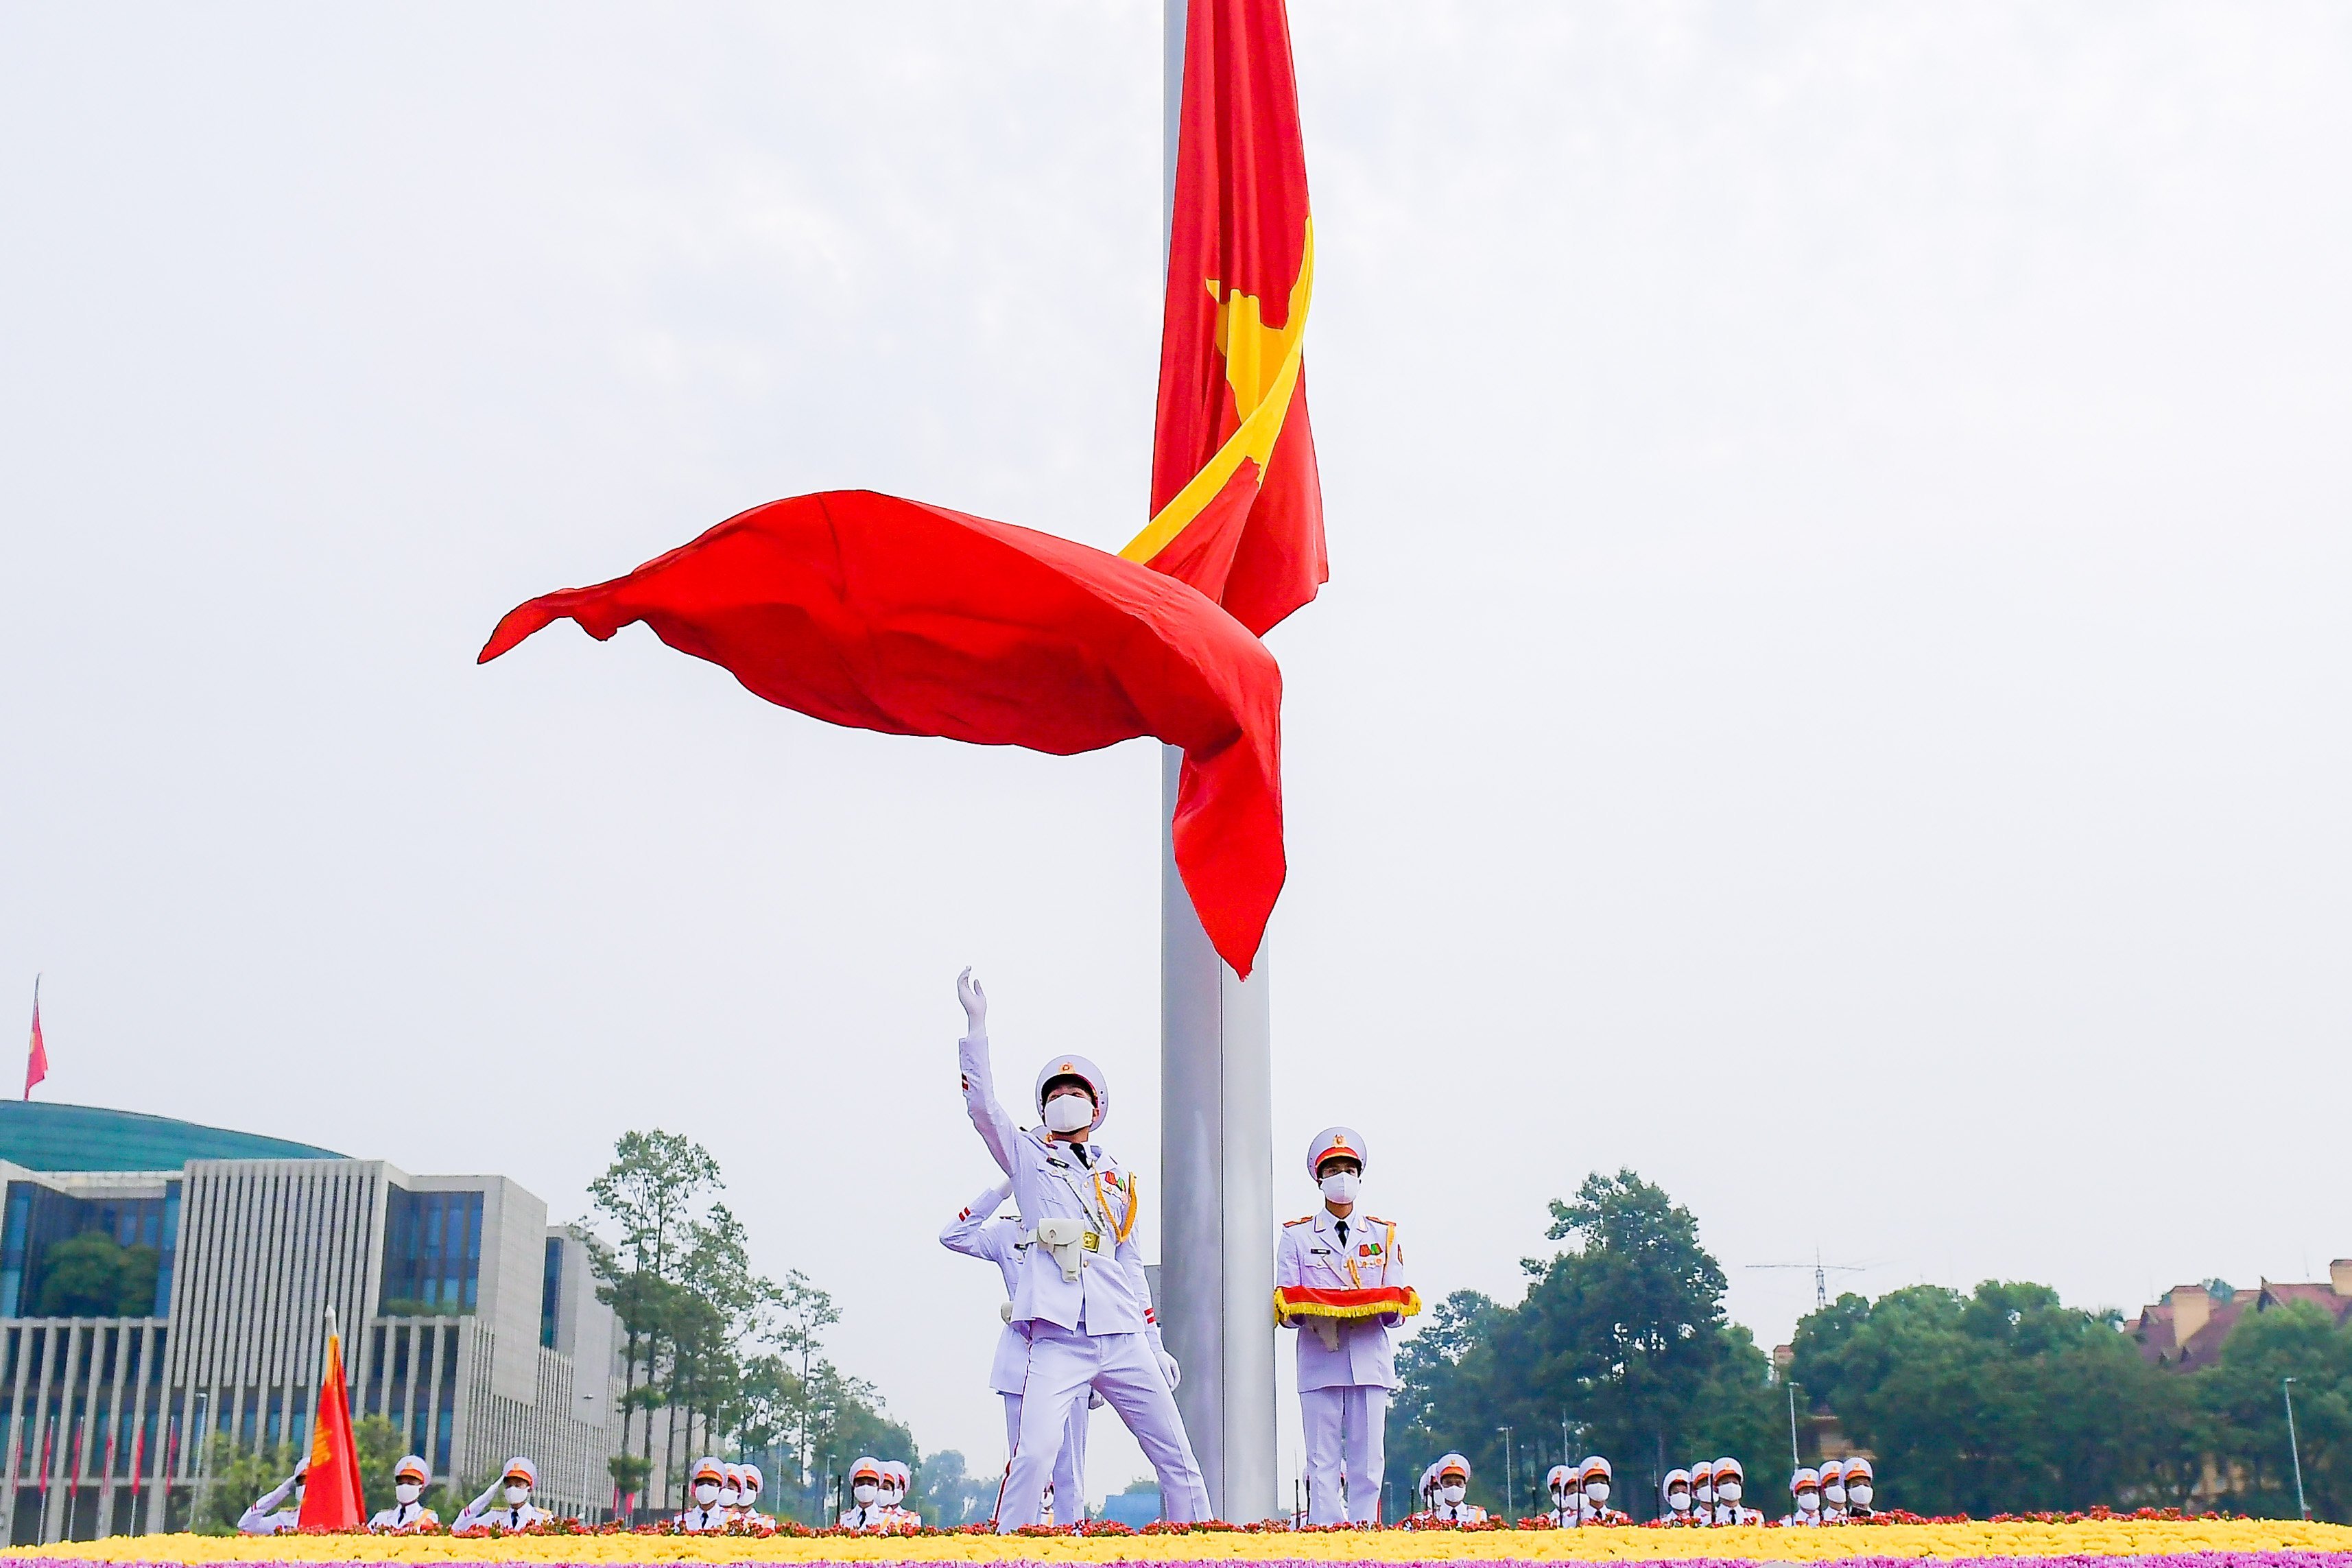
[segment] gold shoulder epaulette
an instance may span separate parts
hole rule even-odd
[[[1395,1222],[1375,1215],[1368,1215],[1364,1216],[1367,1224],[1386,1226],[1393,1226]]]
[[[1304,1224],[1311,1223],[1314,1216],[1311,1213],[1284,1223],[1286,1228]]]

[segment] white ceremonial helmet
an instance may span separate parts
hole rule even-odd
[[[1307,1173],[1312,1181],[1321,1180],[1321,1167],[1325,1160],[1334,1155],[1341,1155],[1354,1159],[1361,1172],[1368,1165],[1364,1140],[1352,1129],[1343,1126],[1331,1126],[1316,1134],[1310,1142],[1307,1156]]]
[[[1858,1479],[1867,1481],[1874,1480],[1874,1472],[1869,1460],[1854,1456],[1844,1460],[1844,1474],[1849,1482]]]
[[[731,1490],[740,1496],[741,1468],[734,1462],[722,1462],[722,1501],[726,1500],[726,1494]]]
[[[706,1481],[723,1487],[726,1479],[724,1464],[714,1456],[704,1456],[695,1462],[690,1476],[690,1485],[699,1485]]]
[[[883,1467],[885,1476],[894,1491],[902,1496],[910,1489],[911,1474],[910,1468],[903,1461],[887,1461]]]
[[[1683,1468],[1678,1468],[1667,1470],[1660,1483],[1662,1493],[1670,1492],[1678,1481],[1686,1489],[1690,1486],[1692,1479],[1690,1472]]]
[[[1108,1115],[1108,1100],[1107,1079],[1101,1069],[1087,1058],[1076,1055],[1065,1055],[1049,1058],[1037,1075],[1034,1098],[1036,1109],[1042,1118],[1045,1102],[1045,1093],[1048,1084],[1057,1079],[1075,1077],[1087,1085],[1095,1104],[1095,1116],[1086,1131],[1090,1134],[1100,1126]]]
[[[1437,1476],[1442,1479],[1446,1473],[1458,1472],[1467,1479],[1471,1472],[1467,1458],[1457,1452],[1450,1452],[1441,1457],[1433,1468]]]
[[[406,1480],[421,1486],[430,1484],[431,1473],[428,1464],[421,1455],[411,1454],[404,1457],[396,1463],[393,1474],[395,1484]]]
[[[1737,1458],[1722,1458],[1715,1461],[1712,1468],[1715,1479],[1718,1481],[1727,1478],[1744,1484],[1744,1468]]]
[[[508,1461],[502,1473],[502,1480],[520,1480],[523,1484],[535,1489],[537,1481],[537,1472],[535,1463],[526,1456],[515,1456]]]
[[[1820,1473],[1809,1467],[1800,1467],[1793,1472],[1790,1484],[1790,1489],[1792,1495],[1807,1489],[1819,1489],[1821,1483]]]
[[[756,1498],[763,1488],[764,1479],[761,1468],[754,1463],[746,1462],[739,1467],[740,1472],[740,1489],[746,1499]]]
[[[1577,1478],[1574,1470],[1567,1464],[1552,1466],[1546,1477],[1546,1488],[1556,1494],[1564,1488],[1572,1488]]]
[[[1599,1455],[1586,1457],[1579,1468],[1580,1479],[1588,1480],[1597,1474],[1603,1479],[1613,1482],[1613,1470],[1609,1460]]]
[[[1832,1458],[1824,1461],[1819,1468],[1819,1481],[1825,1488],[1832,1484],[1842,1484],[1844,1472],[1843,1460]]]
[[[849,1477],[853,1483],[862,1477],[870,1477],[877,1482],[883,1479],[883,1469],[879,1460],[870,1456],[862,1456],[854,1462]]]

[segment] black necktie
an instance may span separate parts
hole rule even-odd
[[[1342,1218],[1337,1221],[1337,1231],[1342,1248],[1346,1247],[1348,1240],[1348,1223],[1346,1219]]]
[[[1071,1152],[1082,1166],[1090,1169],[1090,1165],[1086,1146],[1080,1142],[1073,1142],[1070,1146]]]

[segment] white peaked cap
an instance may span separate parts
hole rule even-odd
[[[509,1458],[501,1474],[501,1479],[517,1475],[522,1476],[530,1486],[535,1489],[537,1481],[537,1469],[534,1462],[529,1457],[518,1455]]]
[[[1310,1179],[1319,1180],[1320,1167],[1326,1159],[1336,1154],[1348,1156],[1356,1160],[1360,1170],[1369,1167],[1365,1141],[1351,1128],[1335,1125],[1317,1133],[1310,1142],[1307,1157],[1307,1170]]]
[[[1095,1103],[1095,1115],[1087,1131],[1091,1134],[1107,1120],[1108,1106],[1108,1080],[1101,1069],[1086,1056],[1063,1055],[1049,1058],[1037,1076],[1034,1092],[1035,1105],[1041,1116],[1044,1110],[1046,1086],[1055,1079],[1076,1076],[1087,1085]]]

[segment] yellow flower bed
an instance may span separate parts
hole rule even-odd
[[[1719,1529],[1180,1534],[1108,1538],[948,1536],[744,1539],[624,1534],[500,1539],[144,1536],[16,1551],[14,1557],[203,1563],[348,1562],[418,1563],[1046,1563],[1344,1561],[1348,1562],[1718,1560],[1827,1562],[1857,1557],[1923,1559],[2160,1555],[2209,1552],[2352,1553],[2352,1527],[2277,1521],[2107,1520],[2067,1523],[1981,1522],[1788,1530],[1742,1527]]]

